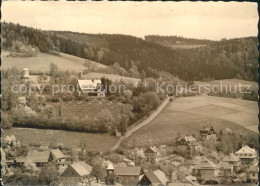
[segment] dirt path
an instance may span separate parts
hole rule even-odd
[[[130,136],[136,131],[149,123],[158,115],[169,102],[170,101],[170,97],[166,98],[166,99],[148,118],[147,118],[139,123],[133,125],[129,127],[127,131],[115,144],[112,148],[111,151],[115,150],[119,147],[123,140],[124,140]]]

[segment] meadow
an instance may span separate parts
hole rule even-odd
[[[194,97],[184,97],[178,98],[172,102],[150,123],[134,133],[125,143],[124,145],[131,146],[135,145],[140,146],[147,146],[168,143],[173,143],[175,139],[178,135],[187,135],[191,134],[198,135],[200,130],[205,126],[212,125],[217,133],[228,128],[234,131],[242,133],[251,132],[258,132],[257,128],[258,126],[258,107],[257,102],[244,100],[209,96],[196,96]]]
[[[62,144],[66,147],[71,147],[79,149],[80,142],[86,140],[87,142],[87,150],[99,151],[104,152],[108,151],[113,146],[116,141],[116,137],[112,136],[108,134],[98,134],[75,132],[59,130],[38,129],[26,128],[19,128],[13,127],[13,128],[6,130],[3,131],[2,136],[4,138],[9,135],[15,135],[17,139],[21,142],[22,145],[42,145],[53,146],[57,145]]]
[[[106,66],[95,62],[93,61],[74,56],[62,53],[58,55],[54,55],[43,53],[39,53],[38,56],[34,57],[9,57],[8,55],[8,51],[3,51],[2,58],[2,68],[5,69],[9,68],[16,67],[20,70],[24,69],[25,68],[29,68],[29,70],[36,71],[46,72],[49,71],[50,64],[53,63],[57,65],[59,69],[72,71],[79,72],[80,72],[87,68],[84,64],[94,65],[98,68],[106,68]]]

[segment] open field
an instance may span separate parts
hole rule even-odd
[[[167,106],[152,122],[134,133],[126,142],[129,146],[135,144],[138,146],[152,145],[173,142],[177,135],[193,134],[198,135],[199,131],[203,126],[212,125],[217,132],[226,128],[230,128],[232,130],[243,133],[252,131],[257,132],[258,122],[258,107],[257,102],[236,99],[208,96],[197,96],[195,97],[185,97],[179,98],[167,105]]]
[[[45,72],[49,71],[50,64],[53,63],[57,65],[61,70],[66,70],[80,72],[87,68],[84,65],[85,62],[94,65],[98,68],[106,68],[106,66],[95,62],[90,60],[85,59],[70,55],[62,53],[61,52],[59,56],[55,55],[52,55],[44,53],[38,53],[40,54],[36,57],[29,57],[25,58],[19,57],[7,57],[8,53],[8,51],[3,51],[2,56],[2,68],[4,69],[9,68],[16,67],[21,70],[25,68],[28,68],[33,71],[38,71]]]
[[[15,135],[20,142],[24,145],[36,144],[49,145],[53,145],[62,144],[67,147],[79,148],[80,142],[82,140],[87,140],[87,149],[89,150],[100,151],[104,152],[109,150],[114,144],[116,142],[116,138],[107,134],[95,134],[75,132],[57,130],[37,129],[25,128],[12,128],[8,130],[5,130],[2,134],[3,138],[8,135]]]
[[[205,86],[206,85],[212,85],[210,86],[216,85],[220,85],[222,84],[224,86],[232,87],[232,89],[233,91],[236,86],[238,89],[239,83],[242,85],[249,85],[251,90],[256,90],[258,87],[258,83],[253,81],[248,81],[240,79],[225,79],[221,80],[215,80],[206,82],[198,81],[193,82],[197,85]],[[223,90],[225,90],[224,87]]]
[[[95,120],[95,119],[102,111],[108,111],[113,115],[111,116],[116,116],[120,114],[121,111],[119,106],[120,102],[109,101],[105,99],[94,99],[90,101],[79,101],[63,102],[63,113],[66,119],[67,118],[86,118],[91,120]],[[123,104],[127,111],[128,110],[132,110],[132,105],[128,104]],[[58,108],[59,104],[60,103],[51,103],[54,107]]]
[[[105,77],[113,81],[113,82],[117,81],[121,81],[121,80],[126,83],[133,83],[138,81],[142,81],[139,79],[135,78],[127,77],[111,74],[98,73],[94,72],[90,72],[90,73],[83,75],[83,77],[84,79],[99,78]]]

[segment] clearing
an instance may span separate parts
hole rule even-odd
[[[237,99],[209,96],[197,96],[193,97],[185,97],[177,98],[174,102],[170,102],[166,107],[153,121],[134,133],[126,142],[127,145],[134,146],[132,145],[143,146],[167,143],[172,143],[178,134],[184,135],[187,134],[193,134],[197,135],[202,127],[208,125],[212,125],[217,132],[226,128],[239,132],[258,132],[258,107],[257,102]]]
[[[2,136],[4,138],[8,135],[15,135],[18,140],[24,145],[31,145],[35,144],[44,145],[48,145],[46,146],[53,145],[62,144],[67,147],[74,147],[79,148],[80,142],[83,140],[87,140],[87,149],[89,150],[105,152],[111,149],[114,144],[116,141],[116,137],[112,136],[108,134],[97,134],[78,132],[74,132],[59,130],[36,129],[28,128],[17,128],[13,127],[13,128],[3,131]]]
[[[20,70],[21,70],[25,68],[29,68],[29,70],[36,71],[45,72],[49,71],[50,64],[53,63],[57,65],[61,70],[66,70],[80,72],[87,68],[84,64],[89,64],[97,67],[98,68],[106,68],[107,66],[98,63],[93,61],[74,56],[63,53],[60,53],[60,55],[53,55],[45,53],[39,53],[38,56],[34,57],[7,57],[8,55],[8,51],[3,51],[2,54],[2,68],[5,69],[9,68],[16,67]]]

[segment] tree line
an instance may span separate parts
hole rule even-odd
[[[207,44],[206,46],[192,49],[173,49],[149,41],[153,37],[147,36],[146,40],[132,36],[116,34],[89,34],[72,32],[56,31],[43,31],[15,24],[2,22],[3,47],[8,49],[12,47],[13,42],[18,40],[26,45],[30,45],[37,48],[42,52],[54,53],[53,51],[62,52],[76,56],[96,61],[103,64],[111,66],[116,62],[127,71],[136,66],[134,70],[141,74],[145,74],[146,77],[153,77],[158,78],[161,72],[166,72],[187,81],[198,80],[239,78],[247,80],[257,81],[257,65],[258,53],[257,46],[258,42],[256,37],[251,37],[217,41],[201,40],[187,39],[173,36],[169,37],[162,37],[162,40],[167,39],[178,40],[192,43]],[[157,40],[161,37],[157,36],[155,37]]]

